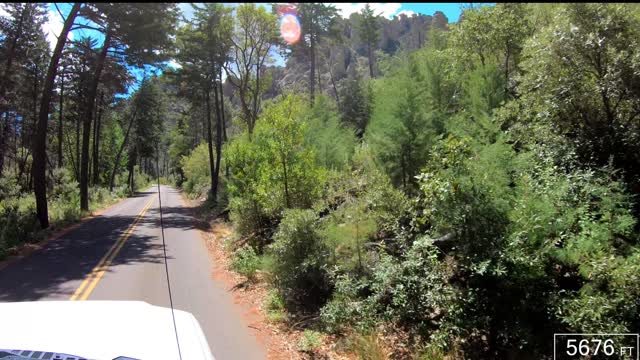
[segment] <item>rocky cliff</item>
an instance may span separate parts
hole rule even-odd
[[[318,90],[333,96],[336,89],[341,88],[344,79],[355,71],[359,71],[365,78],[369,76],[368,67],[366,43],[362,40],[358,30],[358,24],[361,18],[361,14],[355,13],[346,19],[339,19],[335,24],[338,37],[321,42],[317,50],[317,62]],[[429,33],[432,28],[446,30],[449,22],[445,14],[439,11],[432,16],[419,14],[414,14],[410,17],[402,14],[390,20],[379,16],[381,26],[379,40],[376,46],[378,56],[391,55],[404,50],[409,51],[422,47],[429,39]],[[288,56],[285,67],[272,66],[267,69],[273,79],[272,85],[266,95],[267,98],[272,97],[287,89],[296,89],[302,91],[308,91],[309,65],[308,55],[298,51]]]

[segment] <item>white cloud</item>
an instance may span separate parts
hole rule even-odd
[[[389,19],[390,19],[401,9],[402,5],[401,3],[370,3],[370,7],[373,9],[375,14],[379,14]],[[365,7],[366,3],[331,3],[331,5],[334,5],[339,12],[343,18],[347,18],[353,13],[359,12]]]
[[[49,43],[50,49],[53,50],[57,43],[57,38],[60,34],[64,25],[63,20],[60,15],[57,11],[50,10],[48,13],[48,20],[42,25],[42,29],[45,34],[47,39]],[[73,33],[69,31],[68,38],[69,40],[73,40]]]
[[[403,14],[404,14],[408,17],[411,17],[416,14],[414,11],[410,10],[403,10],[394,15],[397,16],[399,16]]]

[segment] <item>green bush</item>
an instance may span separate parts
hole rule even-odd
[[[354,152],[356,141],[353,129],[341,125],[340,115],[333,100],[327,96],[321,95],[316,98],[314,106],[307,111],[307,123],[306,132],[304,138],[313,148],[317,164],[328,169],[344,169],[349,163]]]
[[[138,165],[137,164],[134,168],[134,175],[135,179],[134,181],[135,187],[134,191],[142,190],[146,190],[148,187],[156,182],[156,178],[152,179],[151,176],[141,171]]]
[[[276,322],[280,322],[285,320],[287,316],[285,309],[285,303],[281,295],[277,291],[270,289],[267,297],[265,302],[265,306],[267,310],[267,316],[270,321]]]
[[[380,340],[380,337],[374,332],[367,334],[358,334],[356,333],[350,336],[347,340],[347,345],[348,349],[357,355],[358,359],[365,360],[387,360],[389,357]]]
[[[355,328],[361,331],[367,331],[372,329],[380,318],[376,308],[375,299],[367,295],[372,294],[369,290],[369,281],[366,279],[357,279],[348,273],[334,276],[335,287],[330,301],[323,306],[320,312],[320,320],[325,330],[331,333],[342,333],[352,328]]]
[[[7,198],[17,197],[20,193],[20,189],[16,177],[11,173],[3,173],[0,179],[0,201]]]
[[[304,102],[299,98],[291,95],[276,101],[265,109],[252,134],[244,133],[233,140],[224,150],[225,163],[229,165],[231,175],[228,183],[231,217],[237,224],[237,229],[241,236],[255,237],[258,251],[262,250],[263,244],[267,242],[282,216],[284,208],[309,208],[319,198],[324,178],[324,170],[316,165],[312,148],[305,141],[304,136],[306,125],[304,118]]]
[[[297,346],[298,350],[300,351],[312,353],[317,351],[322,345],[322,334],[316,331],[310,330],[304,330],[301,339],[298,341]]]
[[[6,249],[32,240],[35,234],[39,229],[39,224],[36,216],[35,197],[26,195],[24,196],[11,198],[0,201],[0,258],[6,255]]]
[[[249,246],[245,246],[235,252],[232,261],[231,266],[233,270],[237,272],[246,277],[250,281],[254,281],[256,273],[260,268],[260,257],[258,256],[253,248]]]
[[[317,309],[325,303],[331,291],[331,286],[328,274],[323,267],[327,259],[328,251],[317,229],[317,216],[312,210],[305,210],[291,209],[286,211],[274,237],[274,241],[269,248],[274,257],[274,263],[273,276],[276,287],[283,297],[288,308],[312,310]]]
[[[194,198],[200,198],[206,196],[211,187],[211,176],[209,162],[209,156],[207,144],[204,142],[199,145],[188,155],[181,158],[181,165],[186,179],[182,185],[184,191],[190,196]]]

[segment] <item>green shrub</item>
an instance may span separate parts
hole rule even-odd
[[[349,163],[354,152],[356,141],[354,131],[350,128],[342,125],[340,119],[340,115],[333,100],[326,96],[320,95],[316,99],[313,107],[307,110],[307,120],[308,125],[305,130],[306,132],[304,138],[313,148],[317,164],[328,169],[344,169]]]
[[[380,319],[374,298],[365,294],[370,295],[369,286],[369,281],[365,279],[357,279],[347,273],[335,276],[335,288],[333,292],[331,300],[323,306],[320,312],[320,319],[324,329],[330,333],[342,333],[352,328],[355,328],[361,331],[368,331],[372,329],[377,321]]]
[[[149,186],[155,183],[156,183],[156,178],[152,179],[151,176],[141,171],[138,165],[137,164],[134,168],[134,176],[135,178],[134,183],[135,187],[134,191],[142,190],[146,190]]]
[[[285,303],[281,295],[277,291],[270,289],[267,297],[265,302],[265,306],[267,310],[267,317],[270,321],[275,322],[279,322],[284,321],[287,317],[285,310]]]
[[[36,215],[35,198],[31,195],[25,195],[25,196],[10,198],[0,201],[0,258],[5,256],[7,249],[26,242],[33,240],[35,234],[39,229],[39,224]]]
[[[245,246],[235,252],[232,261],[231,266],[233,270],[237,272],[246,277],[250,281],[254,281],[256,273],[260,267],[260,257],[258,256],[253,248],[249,246]]]
[[[225,163],[229,165],[231,175],[228,183],[231,217],[236,223],[240,235],[255,238],[258,252],[262,250],[263,244],[268,242],[282,215],[284,209],[293,208],[309,208],[319,198],[324,178],[324,170],[316,165],[312,148],[304,139],[306,124],[304,120],[304,103],[300,97],[289,96],[278,100],[264,110],[251,137],[246,132],[235,138],[224,150]]]
[[[310,310],[317,309],[325,303],[331,291],[331,286],[328,275],[323,266],[327,258],[328,252],[320,235],[316,228],[318,218],[312,210],[286,210],[283,218],[274,237],[274,242],[269,249],[274,257],[274,263],[273,276],[276,287],[283,297],[288,308],[298,308]]]
[[[301,339],[298,341],[297,346],[298,350],[300,351],[312,353],[317,351],[321,347],[323,343],[322,338],[322,334],[316,331],[310,330],[304,330]]]
[[[20,193],[20,189],[16,178],[13,174],[9,172],[10,173],[3,173],[0,177],[0,201],[7,198],[17,197]]]
[[[190,196],[194,198],[200,198],[206,196],[211,187],[211,176],[209,162],[209,156],[207,144],[208,143],[204,142],[199,145],[188,155],[181,158],[181,165],[186,179],[182,185],[185,192]]]
[[[358,359],[365,360],[385,360],[390,357],[382,344],[379,336],[374,332],[367,334],[363,334],[353,333],[347,340],[347,348],[357,355]]]

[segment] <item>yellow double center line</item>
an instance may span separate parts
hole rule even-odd
[[[109,250],[89,274],[70,298],[70,300],[86,300],[102,277],[109,266],[115,257],[122,248],[124,244],[132,233],[136,225],[143,217],[155,198],[151,197],[144,207],[124,233]]]

